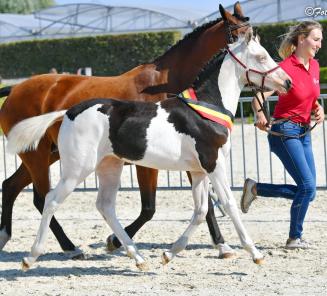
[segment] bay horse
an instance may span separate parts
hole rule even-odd
[[[177,96],[166,99],[158,103],[127,101],[112,99],[94,99],[82,102],[66,110],[57,111],[24,120],[13,127],[8,136],[8,150],[18,153],[36,149],[46,131],[55,136],[52,125],[58,120],[63,120],[58,134],[58,145],[62,168],[62,175],[56,187],[47,194],[41,221],[37,236],[28,257],[23,258],[23,269],[27,270],[43,252],[51,218],[68,195],[91,173],[95,171],[99,178],[99,189],[96,204],[97,208],[123,245],[128,255],[135,260],[137,267],[141,270],[147,270],[147,263],[117,219],[115,211],[116,194],[119,188],[122,169],[125,162],[158,169],[189,171],[192,177],[192,193],[194,201],[194,212],[189,225],[180,238],[173,244],[171,249],[164,252],[162,258],[164,265],[172,260],[176,254],[185,249],[189,239],[200,223],[204,221],[208,210],[208,193],[210,180],[226,212],[231,218],[243,246],[251,255],[254,262],[259,264],[263,262],[263,255],[258,251],[243,225],[235,199],[232,194],[226,173],[226,156],[230,148],[229,135],[241,89],[247,81],[271,90],[285,92],[292,86],[288,76],[272,59],[249,27],[246,34],[228,48],[228,53],[220,53],[202,74],[197,77],[190,92],[194,92],[197,101]]]
[[[0,123],[5,135],[9,133],[10,129],[18,122],[26,118],[57,110],[66,109],[75,104],[93,97],[105,98],[110,97],[121,99],[131,99],[139,101],[159,101],[167,97],[167,93],[179,93],[190,86],[203,66],[210,60],[213,55],[246,30],[248,18],[244,17],[239,3],[234,4],[234,15],[232,15],[221,6],[219,8],[223,19],[218,19],[194,30],[166,52],[151,63],[141,65],[119,76],[113,77],[89,77],[73,75],[62,75],[50,74],[35,76],[13,88],[2,107],[0,113]],[[12,212],[14,203],[19,193],[24,187],[33,182],[34,186],[34,204],[40,212],[42,212],[45,196],[50,190],[48,171],[50,165],[59,159],[59,155],[56,149],[56,140],[60,125],[60,121],[42,138],[37,150],[20,154],[22,163],[16,172],[2,183],[2,208],[0,232],[0,248],[1,250],[12,236]],[[141,196],[142,209],[139,217],[130,225],[125,228],[130,238],[152,217],[155,211],[155,199],[158,171],[152,168],[145,168],[137,165],[137,174]],[[218,246],[221,255],[231,254],[232,250],[224,241],[215,219],[213,207],[210,202],[207,220],[214,245]],[[75,250],[75,246],[65,234],[58,222],[53,218],[50,223],[50,227],[63,250],[68,251]],[[121,245],[118,239],[112,236],[109,238],[110,249],[116,248]]]

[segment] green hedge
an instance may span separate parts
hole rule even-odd
[[[54,66],[58,71],[76,73],[76,70],[81,67],[92,67],[93,75],[116,75],[124,72],[142,63],[148,62],[160,55],[170,46],[180,39],[180,33],[176,32],[160,32],[158,33],[148,33],[117,35],[107,35],[91,37],[43,40],[19,42],[0,45],[0,74],[6,78],[10,78],[27,77],[34,74],[46,73]],[[281,41],[281,36],[286,33],[288,28],[293,23],[284,23],[280,24],[263,25],[258,28],[262,44],[276,61],[280,61],[277,51]],[[317,55],[321,66],[327,66],[327,21],[322,21],[324,32],[323,48]]]
[[[176,32],[160,32],[158,33],[148,33],[117,35],[109,35],[90,37],[57,39],[19,42],[11,43],[0,46],[0,72],[3,77],[8,78],[28,77],[34,74],[46,73],[54,66],[58,71],[76,73],[76,70],[81,67],[92,67],[93,74],[98,76],[105,75],[107,76],[120,74],[142,63],[149,62],[164,52],[180,38],[180,33]]]
[[[327,67],[321,67],[320,70],[320,83],[327,83]]]

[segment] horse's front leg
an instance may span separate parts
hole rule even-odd
[[[211,173],[209,175],[210,180],[225,210],[232,220],[242,244],[243,247],[249,252],[250,252],[254,262],[258,264],[263,263],[263,255],[258,251],[249,235],[246,230],[240,217],[239,211],[234,197],[231,190],[227,177],[226,166],[226,160],[222,151],[219,149],[217,163],[215,170]]]
[[[155,212],[156,194],[157,180],[158,174],[158,170],[144,167],[140,166],[136,166],[138,181],[140,190],[141,198],[141,212],[138,218],[132,223],[125,228],[125,230],[131,239],[135,235],[138,230],[147,222],[151,220]],[[121,243],[113,233],[107,239],[107,248],[109,251],[113,251],[121,246]]]
[[[232,258],[236,256],[236,252],[226,243],[225,242],[223,237],[220,231],[215,215],[214,208],[210,195],[208,195],[208,212],[206,216],[206,220],[212,240],[214,248],[219,250],[219,258],[228,259],[228,258]]]
[[[188,243],[189,238],[194,232],[200,223],[204,222],[208,211],[208,199],[209,181],[205,173],[196,172],[192,172],[192,194],[194,202],[194,212],[189,225],[179,239],[174,243],[172,247],[169,251],[165,251],[162,256],[162,263],[166,264],[172,260],[175,255],[185,249]]]
[[[209,232],[211,236],[214,248],[219,250],[219,258],[221,258],[225,259],[234,257],[236,254],[234,250],[226,243],[225,243],[223,235],[222,235],[215,216],[214,207],[210,196],[208,193],[208,212],[206,216],[206,221],[208,226]],[[192,180],[191,173],[187,171],[187,175],[190,182],[190,184],[192,184]]]

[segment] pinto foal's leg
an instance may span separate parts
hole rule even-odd
[[[124,163],[123,161],[114,157],[108,157],[103,159],[97,167],[97,174],[99,178],[99,190],[97,199],[96,204],[97,208],[113,231],[118,238],[121,242],[126,251],[128,256],[132,258],[136,261],[136,265],[139,269],[144,270],[148,269],[147,265],[144,259],[138,251],[135,245],[132,240],[128,235],[121,225],[116,216],[115,206],[116,200],[116,196],[120,186],[120,179]]]
[[[250,252],[254,262],[259,264],[263,262],[263,256],[256,248],[252,240],[248,234],[246,230],[240,217],[239,210],[237,206],[236,202],[231,190],[228,182],[225,163],[225,159],[220,150],[219,152],[218,159],[216,169],[209,176],[211,182],[225,210],[232,220],[233,223],[240,239],[243,247],[249,252]]]
[[[194,212],[189,225],[179,239],[174,243],[172,247],[169,251],[165,251],[162,256],[162,263],[165,264],[172,260],[175,255],[185,249],[188,243],[189,238],[194,232],[197,228],[200,223],[204,222],[207,214],[208,208],[208,196],[209,184],[208,179],[204,173],[196,172],[198,173],[192,172],[192,194],[194,202]]]
[[[23,258],[22,266],[23,270],[28,270],[31,266],[44,251],[45,243],[47,236],[49,228],[50,221],[60,204],[62,204],[65,199],[75,188],[80,181],[75,178],[67,179],[61,178],[61,179],[55,189],[49,192],[46,197],[42,216],[40,226],[38,231],[37,236],[31,249],[29,256]]]
[[[62,204],[66,197],[74,190],[76,186],[86,178],[89,174],[95,170],[98,155],[94,151],[94,142],[85,143],[85,142],[76,149],[75,143],[80,143],[79,134],[65,129],[59,136],[59,139],[62,143],[60,148],[62,164],[62,175],[56,187],[46,195],[44,207],[40,225],[37,236],[31,250],[29,256],[24,258],[22,264],[24,270],[27,270],[37,259],[43,252],[46,238],[49,228],[50,221],[58,207]]]
[[[151,220],[155,212],[156,196],[157,180],[158,174],[158,170],[139,166],[136,166],[138,181],[140,190],[141,198],[141,204],[142,208],[139,217],[131,224],[124,228],[131,239],[139,229],[147,222]],[[110,252],[122,246],[120,242],[114,234],[111,234],[107,239],[107,248]]]
[[[215,215],[214,208],[210,195],[208,193],[208,212],[206,216],[206,220],[211,238],[213,243],[214,248],[215,248],[219,250],[219,258],[221,258],[225,259],[234,257],[236,253],[235,252],[227,243],[225,243],[223,235],[222,235],[217,222]],[[192,180],[191,173],[187,171],[187,175],[190,182],[192,185]]]

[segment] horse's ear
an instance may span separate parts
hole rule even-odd
[[[219,5],[219,9],[222,19],[225,20],[227,19],[226,15],[226,11],[222,5],[220,3]]]
[[[253,36],[260,44],[260,39],[261,39],[259,34],[258,33],[258,27],[254,26],[253,28],[252,26],[253,32]]]
[[[244,17],[244,15],[240,4],[238,0],[234,5],[234,13],[235,15],[239,15],[240,17]]]

